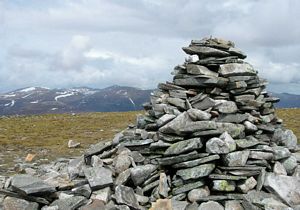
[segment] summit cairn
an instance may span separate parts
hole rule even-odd
[[[192,40],[191,44],[182,50],[188,54],[184,64],[175,67],[173,73],[173,81],[159,84],[158,89],[153,92],[149,103],[143,104],[147,114],[138,116],[136,125],[130,125],[110,142],[100,142],[90,147],[83,156],[69,161],[59,161],[30,172],[35,175],[16,175],[8,179],[1,192],[6,195],[2,203],[4,210],[13,205],[27,206],[45,209],[115,209],[190,210],[195,209],[202,210],[221,209],[219,210],[300,209],[300,155],[296,137],[291,130],[285,129],[275,114],[274,104],[280,100],[269,95],[265,89],[267,84],[266,80],[260,78],[253,66],[243,60],[247,56],[237,48],[233,42],[215,38],[205,38],[201,40]]]

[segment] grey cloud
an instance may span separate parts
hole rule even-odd
[[[10,87],[36,84],[43,83],[51,87],[55,86],[90,85],[100,87],[116,84],[136,86],[146,88],[153,88],[159,82],[170,79],[170,72],[175,65],[184,61],[184,53],[179,49],[183,46],[189,44],[189,40],[211,35],[228,39],[235,41],[237,46],[248,54],[248,59],[259,71],[262,76],[267,78],[273,84],[279,85],[292,83],[296,84],[300,83],[299,69],[300,45],[298,38],[300,34],[299,18],[300,2],[295,0],[282,1],[278,0],[255,1],[241,0],[216,1],[204,0],[174,0],[170,1],[158,0],[142,0],[124,1],[120,0],[102,1],[97,0],[83,1],[56,1],[52,4],[46,1],[33,0],[29,2],[36,5],[23,7],[15,5],[4,8],[6,13],[1,13],[6,4],[0,4],[0,14],[4,14],[2,20],[5,26],[5,45],[7,49],[0,49],[0,64],[4,56],[6,61],[0,67],[0,71],[5,73],[0,75],[0,81],[4,81],[3,86]],[[88,56],[93,52],[99,56]],[[280,76],[282,72],[286,73],[284,77]],[[9,79],[3,79],[4,75]]]

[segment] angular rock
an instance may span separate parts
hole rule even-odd
[[[234,200],[228,200],[230,201],[225,201],[225,210],[244,210],[244,209],[240,201]]]
[[[176,116],[172,114],[166,114],[164,115],[158,119],[156,123],[157,123],[158,127],[160,127],[164,125],[174,119]]]
[[[237,63],[233,63],[229,64],[226,64],[220,65],[219,72],[222,75],[226,77],[233,76],[247,76],[256,75],[256,72],[250,64],[246,63],[241,64]]]
[[[204,187],[203,187],[191,190],[188,194],[188,200],[191,202],[195,202],[199,201],[202,197],[206,197],[210,195],[210,191],[208,187],[206,186]]]
[[[222,205],[215,201],[207,201],[209,202],[201,203],[198,209],[199,210],[224,210],[224,207]]]
[[[272,140],[277,143],[284,146],[288,147],[290,149],[295,149],[295,148],[297,145],[297,138],[294,133],[290,130],[286,129],[287,130],[277,129],[276,129],[274,133],[273,138]]]
[[[268,160],[272,160],[273,158],[273,154],[268,152],[255,151],[251,151],[249,155],[249,158],[256,159]]]
[[[60,209],[73,210],[77,209],[81,206],[82,206],[88,202],[88,201],[85,197],[81,196],[74,196],[69,198],[54,200],[56,201],[52,202],[50,206],[57,206],[59,210]]]
[[[128,153],[122,153],[115,157],[113,164],[115,169],[115,171],[118,175],[119,174],[124,171],[130,167],[132,163],[131,158]]]
[[[217,77],[218,75],[218,73],[212,71],[207,68],[207,67],[200,65],[191,64],[187,64],[187,73],[195,75],[204,75]]]
[[[211,118],[211,114],[210,114],[207,112],[200,110],[192,108],[188,110],[187,111],[187,112],[190,118],[194,121],[209,120]]]
[[[172,210],[180,210],[185,209],[188,204],[188,202],[184,201],[178,201],[174,199],[173,199],[171,203],[172,205]]]
[[[159,199],[154,203],[152,203],[152,208],[151,206],[150,210],[173,210],[172,206],[171,199]]]
[[[232,138],[237,138],[235,137],[243,136],[244,134],[245,127],[243,125],[239,124],[228,123],[216,122],[216,127],[217,127],[216,129],[220,131],[222,133],[226,131],[229,133]]]
[[[288,148],[277,146],[279,147],[273,147],[274,160],[279,160],[290,157],[291,155],[291,154]]]
[[[229,146],[225,141],[220,139],[221,138],[214,138],[216,137],[209,139],[206,143],[206,152],[210,154],[225,154],[229,153],[230,150]]]
[[[297,166],[298,165],[297,160],[294,156],[290,156],[290,157],[283,160],[281,162],[284,167],[285,168],[288,175],[292,175],[294,171]]]
[[[199,110],[205,110],[212,107],[216,105],[216,104],[215,100],[214,100],[209,97],[207,97],[202,100],[194,102],[191,102],[192,107]]]
[[[225,162],[227,166],[244,166],[246,163],[250,153],[250,151],[245,150],[243,151],[238,151],[227,154],[224,158],[224,162]]]
[[[200,180],[201,181],[196,181],[189,183],[183,185],[178,187],[173,188],[172,193],[174,195],[176,195],[187,192],[196,188],[201,187],[204,185],[204,181]]]
[[[187,112],[184,112],[178,116],[174,119],[159,129],[160,132],[168,134],[182,134],[178,131],[182,128],[185,127],[187,123],[191,121]]]
[[[87,183],[86,185],[79,186],[72,189],[72,192],[76,195],[85,196],[83,197],[89,198],[92,192],[90,187]]]
[[[104,203],[108,203],[111,195],[112,193],[110,187],[106,187],[104,188],[93,192],[93,195],[95,199],[103,201]]]
[[[212,190],[216,191],[231,192],[235,190],[235,182],[226,180],[213,180],[212,183],[213,183]]]
[[[219,138],[225,142],[228,146],[229,148],[229,152],[235,151],[236,149],[236,143],[233,139],[226,130]]]
[[[244,124],[246,133],[247,132],[254,132],[258,130],[258,128],[252,123],[248,121],[245,121]]]
[[[125,185],[129,179],[131,174],[130,169],[128,169],[120,173],[117,177],[115,181],[115,185]]]
[[[2,206],[3,204],[3,210],[38,210],[39,208],[39,207],[38,203],[32,202],[27,201],[19,198],[10,197],[6,197],[3,201]],[[0,207],[1,209],[1,205]]]
[[[159,184],[159,189],[158,187],[159,194],[165,198],[168,197],[168,193],[170,189],[168,183],[167,175],[164,173],[160,173]]]
[[[179,163],[172,165],[172,168],[188,168],[192,167],[205,163],[220,159],[220,156],[218,155],[212,155],[208,156],[208,154],[204,154],[206,153],[202,154],[208,157],[205,157],[197,159],[184,162]]]
[[[86,167],[88,168],[84,168],[84,172],[85,176],[87,179],[92,190],[95,190],[103,188],[109,186],[113,184],[112,173],[113,172],[109,169],[102,167]]]
[[[185,100],[178,98],[167,98],[168,103],[170,103],[170,104],[175,106],[181,109],[185,110],[186,108]]]
[[[190,46],[188,47],[184,47],[182,48],[184,52],[191,55],[196,54],[200,56],[210,56],[221,57],[227,56],[231,55],[227,52],[213,48],[209,47],[199,46]]]
[[[191,139],[178,142],[173,144],[165,151],[164,155],[168,156],[181,154],[182,153],[190,152],[191,151],[200,149],[203,146],[200,138],[195,138]]]
[[[136,210],[140,209],[137,199],[132,188],[121,185],[118,185],[115,189],[115,194],[116,202],[119,204],[123,204],[128,206],[132,208],[132,209],[136,209]]]
[[[30,175],[20,174],[13,176],[11,180],[11,185],[12,189],[18,192],[29,195],[34,194],[36,195],[41,194],[41,195],[50,194],[57,191],[56,190],[54,186],[49,185],[40,179],[36,177],[34,177]]]
[[[218,121],[221,122],[236,123],[241,123],[247,119],[249,117],[245,114],[242,114],[236,113],[234,114],[223,114],[218,117]]]
[[[176,174],[184,180],[194,179],[203,177],[207,176],[214,170],[215,166],[215,164],[202,164],[204,165],[200,165],[192,168],[178,170],[176,173]]]
[[[234,113],[238,111],[238,109],[235,103],[236,102],[230,101],[224,101],[226,102],[221,102],[220,104],[215,106],[215,108],[218,112],[226,114],[230,114]]]
[[[265,180],[264,185],[265,188],[272,193],[276,193],[281,199],[291,206],[293,206],[300,205],[300,195],[299,191],[300,187],[300,178],[296,177],[286,176],[280,175],[276,175],[272,173],[267,173]]]
[[[251,177],[249,178],[241,183],[237,186],[237,189],[243,193],[247,193],[248,191],[252,189],[257,185],[257,181],[253,178],[255,177]]]
[[[285,168],[280,162],[276,161],[273,168],[273,173],[276,175],[283,175],[287,176],[287,172]]]
[[[157,169],[157,166],[150,164],[146,164],[148,165],[143,165],[134,167],[130,169],[131,178],[136,187],[137,186],[143,183],[151,174],[151,173]]]

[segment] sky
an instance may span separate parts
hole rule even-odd
[[[149,0],[0,0],[0,92],[31,86],[39,86],[53,88],[63,88],[85,86],[96,88],[102,88],[117,84],[142,88],[146,89],[155,88],[159,82],[172,81],[171,72],[175,66],[184,62],[186,56],[180,47],[189,45],[191,39],[199,39],[210,36],[222,38],[234,41],[237,47],[248,55],[246,61],[252,64],[258,71],[260,76],[267,79],[269,83],[268,90],[279,93],[283,92],[300,94],[300,1],[295,0]]]

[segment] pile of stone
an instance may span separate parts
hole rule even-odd
[[[189,55],[184,64],[175,67],[173,81],[158,85],[158,90],[154,91],[151,97],[151,102],[144,105],[147,114],[138,116],[136,125],[130,125],[127,129],[116,135],[111,142],[101,142],[90,147],[82,157],[70,160],[59,160],[51,165],[42,167],[35,170],[31,168],[26,169],[26,174],[20,174],[6,179],[0,192],[6,195],[2,202],[3,209],[41,209],[45,210],[64,209],[107,209],[132,210],[144,209],[213,210],[268,209],[300,209],[300,155],[296,137],[291,130],[283,128],[282,121],[276,117],[273,104],[280,100],[266,93],[266,81],[258,77],[257,72],[252,66],[243,60],[247,56],[235,47],[234,42],[213,38],[199,40],[193,40],[189,46],[182,49]]]

